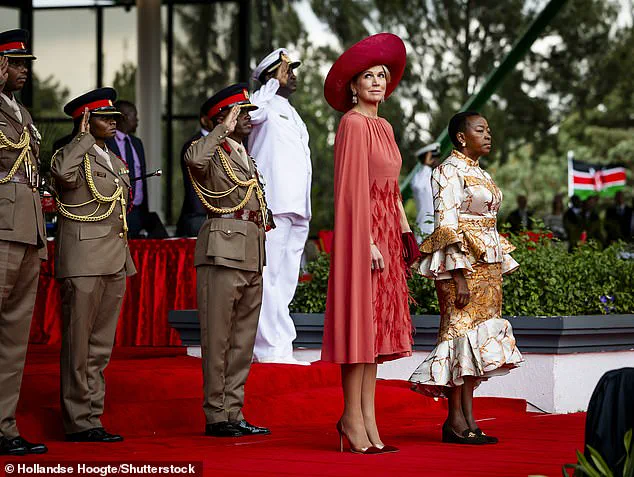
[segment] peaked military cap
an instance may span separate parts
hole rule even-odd
[[[263,59],[260,62],[252,73],[252,78],[264,83],[264,79],[265,75],[275,70],[285,61],[288,63],[291,69],[295,69],[301,65],[301,61],[291,61],[289,53],[285,48],[279,48],[272,52]]]
[[[19,58],[36,59],[28,50],[27,45],[29,38],[29,31],[22,29],[15,29],[0,33],[0,56]]]
[[[114,105],[117,95],[116,90],[110,87],[105,87],[93,90],[74,99],[64,106],[64,113],[75,119],[83,115],[85,108],[88,108],[91,114],[102,115],[121,115]]]
[[[243,109],[250,110],[259,109],[256,105],[252,104],[249,97],[248,86],[246,83],[237,83],[226,87],[215,94],[204,103],[201,109],[205,115],[212,119],[220,113],[238,104]]]

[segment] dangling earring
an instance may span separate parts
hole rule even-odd
[[[466,143],[465,142],[461,142],[461,145],[463,148],[466,147]]]
[[[383,96],[380,101],[380,103],[384,103],[385,101],[385,96]]]
[[[353,104],[357,104],[358,103],[358,99],[357,94],[358,93],[354,92],[352,94],[352,102]]]

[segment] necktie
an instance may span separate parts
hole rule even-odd
[[[12,106],[17,119],[22,123],[22,119],[23,120],[21,111],[15,99],[12,105]]]
[[[126,135],[124,139],[125,145],[125,160],[128,166],[129,172],[130,170],[131,175],[135,174],[134,159],[130,138]],[[135,185],[136,181],[132,180],[131,183],[131,191],[132,197],[134,197]]]

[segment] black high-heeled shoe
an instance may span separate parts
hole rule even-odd
[[[339,435],[340,441],[340,452],[344,452],[343,437],[344,439],[344,435],[348,441],[350,448],[351,453],[367,455],[373,455],[383,453],[382,451],[377,448],[373,446],[370,447],[357,449],[353,447],[349,438],[344,432],[341,424],[341,420],[339,420],[336,425],[336,428]]]
[[[444,422],[442,429],[442,442],[447,443],[471,445],[482,445],[487,443],[484,438],[478,436],[468,428],[463,431],[461,435],[456,432],[449,424],[448,422]]]
[[[485,434],[480,428],[475,428],[477,429],[471,430],[475,435],[484,439],[486,444],[495,444],[499,442],[499,438]]]

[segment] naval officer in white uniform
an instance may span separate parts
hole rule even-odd
[[[253,72],[253,78],[262,84],[261,88],[252,95],[252,103],[260,108],[250,113],[253,128],[249,138],[249,149],[264,179],[267,200],[277,227],[267,233],[266,248],[267,263],[263,273],[263,298],[254,351],[254,361],[293,364],[309,364],[294,359],[292,342],[296,337],[296,331],[288,307],[294,295],[298,281],[301,258],[308,235],[311,212],[310,198],[312,170],[307,127],[288,99],[297,89],[297,79],[293,71],[301,62],[291,61],[287,49],[280,48],[272,52],[261,61]]]

